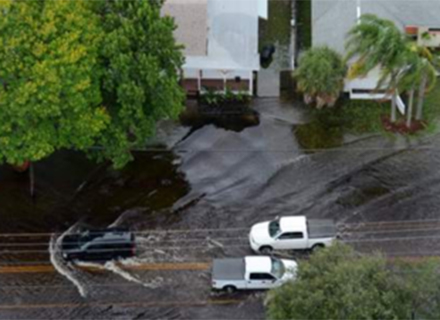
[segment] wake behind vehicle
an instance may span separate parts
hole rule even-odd
[[[250,245],[255,252],[259,252],[267,254],[275,250],[315,250],[319,248],[325,247],[330,245],[336,237],[336,226],[332,220],[309,220],[304,216],[286,216],[270,221],[259,223],[253,226],[249,235]]]
[[[215,259],[213,263],[212,276],[212,288],[226,291],[230,293],[236,290],[269,289],[278,287],[290,280],[295,278],[297,267],[297,263],[292,260],[283,260],[267,256],[250,256],[242,258],[237,258]]]
[[[62,255],[65,260],[76,260],[102,262],[123,258],[128,258],[134,256],[136,251],[135,238],[134,234],[127,229],[119,228],[108,228],[110,229],[96,230],[88,230],[78,233],[65,236],[62,241]]]

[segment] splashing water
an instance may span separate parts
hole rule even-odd
[[[81,272],[74,267],[71,263],[67,262],[62,258],[61,254],[62,242],[63,238],[67,235],[75,232],[78,228],[77,224],[75,224],[61,235],[57,238],[55,234],[52,235],[51,240],[49,246],[50,260],[53,266],[59,273],[65,277],[74,284],[77,288],[80,294],[83,298],[87,297],[88,292],[85,286],[81,280]]]
[[[105,269],[106,269],[113,272],[114,273],[119,275],[123,278],[131,282],[133,282],[141,285],[148,288],[157,288],[163,280],[162,278],[158,277],[153,280],[150,282],[144,282],[133,275],[119,266],[117,264],[115,261],[109,261],[104,265]]]
[[[140,213],[144,212],[147,209],[143,208],[135,208],[137,209],[132,209],[124,211],[115,221],[108,226],[108,228],[113,228],[122,227],[126,226],[126,227],[131,225],[133,221],[130,220],[138,218]]]

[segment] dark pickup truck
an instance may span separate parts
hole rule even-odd
[[[131,257],[135,255],[136,247],[135,238],[134,234],[127,229],[119,228],[108,228],[110,229],[96,230],[89,230],[78,233],[67,235],[62,239],[62,255],[65,260],[77,260],[101,262],[123,258]]]

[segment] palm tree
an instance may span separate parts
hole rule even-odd
[[[399,86],[404,89],[408,90],[409,97],[406,123],[407,127],[411,126],[413,111],[414,95],[418,85],[418,98],[416,120],[421,120],[425,93],[430,91],[435,86],[436,80],[436,71],[433,64],[434,64],[435,60],[429,49],[425,47],[418,46],[414,43],[410,43],[408,46],[406,62],[407,64],[404,74],[400,82]]]
[[[399,78],[402,76],[402,70],[405,66],[405,57],[407,46],[407,42],[404,36],[392,21],[381,19],[374,15],[368,14],[360,17],[360,23],[356,25],[349,31],[346,46],[347,50],[346,60],[356,59],[349,72],[349,78],[366,75],[373,69],[377,67],[381,67],[381,75],[376,88],[378,90],[386,87],[388,93],[392,95],[391,104],[391,121],[396,122],[396,104],[398,93]]]
[[[416,90],[417,85],[421,82],[422,66],[422,61],[414,45],[410,43],[407,53],[407,66],[404,73],[399,85],[402,90],[407,90],[409,98],[408,103],[406,125],[410,129],[411,125],[413,114],[414,95]]]
[[[346,75],[346,67],[341,56],[333,50],[325,46],[323,47],[315,47],[306,51],[299,61],[299,67],[294,71],[294,76],[297,80],[298,90],[304,94],[304,100],[306,104],[316,103],[317,108],[319,109],[325,106],[333,106],[337,100],[343,88],[345,73]]]
[[[422,118],[423,109],[425,94],[431,90],[435,86],[437,78],[436,74],[436,70],[433,64],[433,60],[426,57],[421,56],[421,80],[419,85],[418,94],[417,108],[416,113],[416,120],[421,120]]]

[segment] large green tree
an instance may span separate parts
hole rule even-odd
[[[327,47],[315,47],[306,51],[299,61],[299,67],[295,70],[294,75],[297,81],[298,90],[303,93],[305,103],[309,104],[314,103],[318,109],[326,106],[333,106],[337,100],[343,88],[344,80],[346,73],[346,67],[341,57],[338,53]]]
[[[405,262],[396,263],[392,266],[380,255],[360,255],[346,245],[337,244],[312,255],[310,261],[300,262],[296,280],[270,292],[268,299],[268,318],[273,319],[408,319],[415,315],[424,318],[436,318],[440,317],[439,306],[440,281],[438,275],[438,260],[430,260],[416,264]]]
[[[65,148],[85,151],[102,159],[110,159],[116,167],[121,167],[131,159],[131,150],[144,147],[149,137],[154,134],[157,121],[168,118],[176,118],[183,105],[184,94],[178,82],[179,71],[183,62],[182,50],[176,43],[173,36],[175,25],[172,18],[161,16],[160,11],[163,0],[138,0],[0,0],[0,163],[5,161],[12,164],[20,164],[27,160],[36,161],[48,156],[57,150]]]
[[[130,149],[144,147],[148,138],[154,134],[156,122],[161,119],[168,118],[176,118],[182,109],[184,97],[184,93],[178,83],[179,72],[184,60],[180,46],[176,44],[173,34],[176,25],[171,17],[162,17],[160,11],[163,0],[103,0],[95,3],[95,10],[102,16],[105,35],[101,50],[101,56],[105,71],[102,88],[104,104],[111,116],[111,122],[99,140],[99,144],[103,147],[100,153],[102,157],[115,159],[117,166],[121,166],[131,159]]]
[[[101,107],[100,78],[102,69],[98,62],[99,56],[98,49],[103,37],[103,30],[99,27],[100,22],[96,15],[90,11],[83,1],[35,0],[1,0],[0,5],[0,163],[4,161],[13,164],[20,164],[27,160],[36,161],[46,157],[58,149],[67,148],[85,150],[94,144],[96,138],[108,124],[109,118],[107,111]]]

